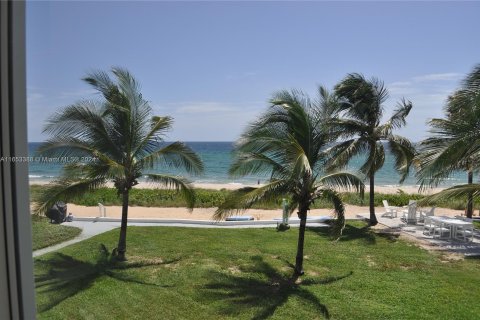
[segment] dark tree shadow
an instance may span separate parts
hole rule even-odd
[[[326,319],[331,318],[328,309],[314,294],[305,288],[314,285],[321,285],[334,282],[350,276],[353,272],[337,277],[330,277],[322,279],[306,279],[302,281],[298,276],[294,275],[287,277],[279,272],[269,264],[263,261],[261,257],[256,256],[252,258],[254,265],[244,271],[261,276],[254,278],[248,275],[242,276],[220,273],[213,274],[214,280],[204,287],[202,298],[214,301],[222,301],[221,311],[226,314],[233,316],[237,315],[241,312],[254,308],[259,310],[251,319],[265,319],[273,315],[276,309],[280,307],[287,302],[290,297],[295,296],[317,309]],[[290,263],[288,263],[289,268],[294,266]]]
[[[381,238],[383,238],[390,242],[396,242],[400,236],[400,232],[395,230],[385,229],[384,230],[380,230],[376,232],[376,235]]]
[[[173,263],[181,259],[165,261],[118,262],[108,251],[105,245],[101,244],[98,256],[95,262],[88,262],[82,261],[61,253],[55,253],[53,257],[46,260],[38,260],[34,263],[40,266],[41,273],[35,275],[35,284],[39,293],[48,293],[48,301],[38,306],[38,312],[43,312],[52,308],[64,300],[75,295],[80,292],[90,288],[99,277],[106,276],[121,281],[159,287],[171,287],[144,282],[126,274],[121,271],[126,270],[152,266],[164,265]]]
[[[341,236],[338,241],[341,242],[345,241],[360,240],[366,243],[371,245],[376,244],[376,237],[374,231],[367,227],[357,227],[349,225],[346,225]],[[332,235],[331,234],[330,228],[308,228],[308,230],[322,236],[328,237]]]

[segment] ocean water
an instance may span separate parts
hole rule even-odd
[[[205,170],[203,175],[199,176],[188,176],[182,171],[176,170],[172,168],[158,168],[159,172],[186,176],[193,182],[202,183],[243,184],[255,184],[259,181],[264,183],[268,177],[264,175],[258,176],[250,176],[239,178],[231,178],[227,173],[233,158],[232,152],[233,146],[233,142],[186,142],[200,157],[204,163]],[[29,177],[31,182],[54,179],[60,175],[63,164],[56,162],[51,162],[41,161],[35,158],[29,164]],[[384,166],[376,173],[375,180],[375,184],[379,186],[399,186],[399,177],[394,168],[394,160],[391,154],[387,152]],[[449,186],[457,184],[466,183],[466,173],[459,172],[444,182],[443,186]],[[359,156],[351,160],[349,164],[348,170],[355,172],[362,164],[364,157]],[[37,149],[41,143],[32,142],[28,144],[30,157],[34,157]],[[409,186],[418,184],[412,172],[403,184]]]

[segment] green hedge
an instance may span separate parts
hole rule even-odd
[[[153,189],[134,189],[130,192],[130,206],[163,207],[185,207],[185,202],[179,193],[173,190]],[[71,203],[88,206],[95,206],[99,203],[109,206],[112,205],[121,205],[121,200],[118,196],[115,189],[111,188],[100,188],[70,201]],[[232,191],[227,190],[195,189],[197,199],[196,206],[201,208],[218,207]],[[375,193],[375,206],[382,206],[382,200],[387,200],[391,206],[402,206],[407,205],[409,200],[419,200],[423,196],[419,194],[409,194],[402,192],[394,194],[387,194]],[[342,198],[346,204],[362,206],[367,206],[369,197],[367,193],[362,199],[357,193],[342,193]],[[439,207],[463,210],[466,205],[466,199],[454,199],[456,200],[440,201],[434,204]],[[269,203],[260,203],[253,208],[264,209],[276,209],[281,208],[282,196],[279,196],[276,200]],[[318,199],[311,208],[332,208],[331,204],[324,200]],[[32,200],[34,201],[43,187],[36,185],[30,187]],[[480,198],[473,204],[476,209],[480,208]]]

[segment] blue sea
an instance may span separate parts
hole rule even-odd
[[[228,172],[233,157],[232,152],[233,146],[233,142],[186,142],[201,158],[204,163],[205,169],[204,174],[200,176],[188,176],[184,172],[173,169],[165,168],[159,168],[162,173],[177,174],[183,175],[192,181],[198,183],[237,184],[257,184],[258,181],[265,182],[268,176],[251,176],[239,178],[233,178],[229,177]],[[31,182],[50,180],[59,176],[63,164],[35,161],[29,162],[29,177]],[[376,173],[375,184],[378,186],[399,186],[399,176],[394,169],[394,161],[392,155],[387,152],[384,167]],[[444,186],[449,186],[466,182],[466,173],[459,172],[443,183]],[[365,158],[359,156],[350,161],[348,171],[356,171],[361,165]],[[37,149],[41,143],[35,142],[29,142],[29,156],[34,157]],[[416,180],[412,173],[402,185],[411,186],[417,184]]]

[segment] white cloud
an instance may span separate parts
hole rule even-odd
[[[232,108],[226,105],[221,103],[211,102],[199,102],[197,103],[193,103],[178,107],[174,112],[181,114],[199,114],[223,112],[228,112],[232,111]]]
[[[396,94],[400,94],[404,95],[413,93],[416,89],[412,86],[412,82],[408,81],[397,81],[399,82],[394,82],[387,85],[387,86],[389,93],[394,95]]]
[[[463,75],[464,74],[451,72],[449,73],[444,73],[428,74],[414,77],[413,80],[417,82],[436,81],[455,81],[460,79]]]
[[[390,116],[398,101],[402,98],[412,101],[413,107],[407,119],[407,126],[397,132],[416,142],[426,137],[428,130],[427,121],[433,118],[440,118],[444,116],[443,110],[447,97],[455,91],[459,85],[459,80],[463,78],[464,74],[453,72],[447,72],[445,73],[427,74],[405,79],[398,79],[397,81],[387,84],[386,86],[390,93],[390,98],[386,104],[385,120]]]
[[[256,119],[260,113],[264,111],[266,106],[264,102],[226,102],[204,101],[193,102],[160,103],[154,104],[154,114],[167,114],[173,117],[174,121],[172,131],[168,133],[167,139],[173,140],[196,141],[233,141],[237,139],[248,124]]]
[[[409,86],[413,83],[410,81],[399,81],[391,83],[390,82],[389,87],[404,87]]]

